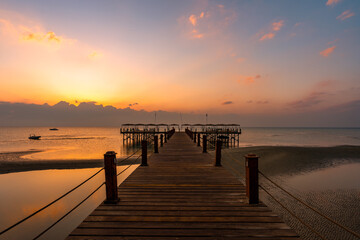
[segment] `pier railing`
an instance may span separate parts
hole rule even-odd
[[[262,185],[259,184],[259,175],[264,179],[265,179],[269,182],[276,188],[287,194],[289,196],[296,201],[312,211],[340,228],[355,237],[360,239],[360,234],[343,225],[327,216],[323,213],[318,210],[314,207],[294,195],[282,187],[258,169],[258,161],[259,157],[255,154],[248,154],[244,156],[245,158],[245,179],[246,195],[248,199],[249,204],[259,204],[259,188],[263,190],[267,194],[278,204],[285,210],[293,217],[306,227],[318,237],[323,240],[327,239],[313,227],[298,216],[289,208],[284,205],[281,200],[277,199],[269,190]],[[221,147],[222,149],[222,141],[217,139],[215,147],[215,153],[214,166],[222,166],[221,162],[222,154]],[[196,139],[195,133],[190,130],[186,129],[186,133],[192,140]],[[234,159],[231,155],[224,153],[229,158],[238,163],[239,159]],[[202,141],[206,142],[206,138]]]
[[[42,236],[57,224],[65,218],[75,210],[105,185],[106,187],[106,199],[103,203],[114,203],[118,201],[117,190],[117,177],[119,176],[127,170],[133,165],[137,163],[140,157],[142,157],[142,162],[141,166],[147,166],[143,164],[147,159],[147,148],[150,146],[156,147],[159,142],[149,137],[142,141],[145,142],[142,148],[139,149],[118,162],[116,162],[116,152],[110,151],[104,154],[104,167],[100,169],[95,173],[90,176],[85,180],[62,195],[51,202],[42,207],[36,211],[13,224],[0,232],[0,236],[10,231],[18,226],[54,204],[67,196],[88,182],[103,171],[105,171],[105,181],[103,182],[71,209],[48,227],[32,239],[37,239]],[[126,168],[121,171],[122,172],[117,173],[116,166],[125,161],[131,158],[133,159]],[[173,131],[169,131],[168,135],[168,139],[174,134],[175,130]],[[138,153],[141,151],[141,154]]]

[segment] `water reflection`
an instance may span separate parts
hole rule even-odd
[[[304,191],[308,191],[330,189],[360,189],[360,163],[353,163],[351,164],[346,164],[335,167],[326,168],[313,171],[293,176],[287,178],[286,184],[291,186],[296,189]]]
[[[49,203],[79,184],[93,174],[98,171],[98,168],[94,169],[51,170],[36,171],[6,174],[0,175],[0,191],[1,195],[0,204],[0,221],[1,231],[25,217]],[[0,236],[0,239],[31,239],[33,238],[56,221],[99,186],[104,180],[104,172],[102,172],[82,186],[63,199],[26,221],[4,234]],[[42,239],[63,239],[95,208],[105,199],[105,187],[103,187],[77,209],[64,219],[47,233],[40,238]],[[119,184],[133,171],[135,170],[138,165],[133,165],[118,177]],[[128,166],[118,166],[118,172],[123,170]]]

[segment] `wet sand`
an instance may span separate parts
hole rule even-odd
[[[57,159],[59,160],[34,160],[30,159],[22,158],[23,156],[35,153],[42,152],[35,150],[33,151],[11,152],[0,153],[0,174],[15,172],[31,171],[36,170],[61,169],[73,169],[90,168],[103,167],[103,159],[67,160]],[[127,165],[131,163],[133,159],[129,159],[117,165]],[[121,158],[118,158],[118,161],[121,161]]]
[[[359,178],[356,169],[359,169],[360,159],[360,146],[313,147],[258,146],[235,149],[223,149],[222,162],[223,166],[244,182],[245,168],[244,154],[254,153],[259,156],[259,169],[266,175],[283,187],[324,214],[356,232],[360,233],[360,225],[358,220],[360,216],[358,209],[360,209],[359,198]],[[356,237],[337,227],[296,201],[267,181],[262,176],[259,179],[261,185],[265,187],[279,200],[298,216],[310,224],[327,239],[357,239]],[[260,190],[260,198],[305,240],[320,239],[292,216],[270,197],[264,192]],[[346,179],[351,179],[355,182],[346,183]],[[355,171],[348,171],[351,165]]]
[[[259,157],[259,169],[265,170],[267,174],[272,175],[284,174],[291,175],[306,171],[311,171],[316,169],[329,167],[347,163],[360,162],[360,146],[351,146],[343,145],[345,146],[325,147],[303,147],[281,146],[262,146],[228,149],[224,149],[223,152],[235,161],[227,162],[235,166],[232,167],[244,166],[244,158],[243,156],[249,153],[256,153]]]

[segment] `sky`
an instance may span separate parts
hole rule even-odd
[[[248,0],[195,1],[143,0],[102,1],[96,0],[71,1],[33,0],[0,0],[0,103],[46,104],[52,106],[62,101],[78,106],[81,102],[94,103],[105,106],[110,105],[120,109],[129,108],[138,111],[160,111],[202,115],[206,113],[218,115],[260,116],[264,118],[283,115],[308,117],[312,115],[351,105],[359,106],[360,93],[360,1],[356,0]],[[293,118],[294,125],[302,125]]]

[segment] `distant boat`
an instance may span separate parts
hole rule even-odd
[[[34,140],[38,140],[42,137],[41,136],[37,136],[34,134],[32,135],[31,136],[30,134],[29,139]]]
[[[57,128],[51,128],[48,130],[56,131],[59,129]]]

